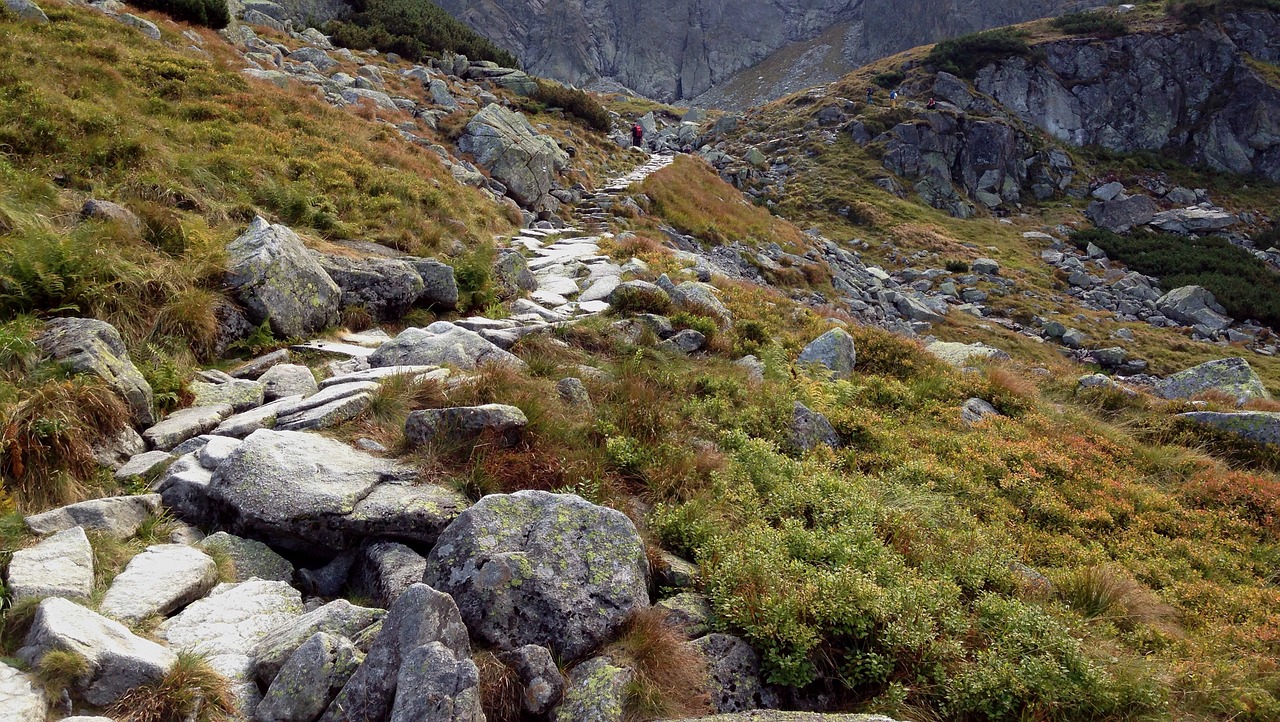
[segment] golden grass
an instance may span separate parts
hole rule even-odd
[[[230,682],[215,671],[204,657],[188,652],[178,652],[175,664],[159,682],[132,688],[111,706],[109,712],[113,719],[123,722],[219,722],[232,719],[236,712],[235,699]]]
[[[704,715],[712,712],[706,689],[708,683],[706,661],[678,632],[666,623],[664,612],[656,607],[634,611],[617,640],[605,651],[635,672],[635,679],[629,687],[623,715],[630,722],[659,719],[677,719]]]

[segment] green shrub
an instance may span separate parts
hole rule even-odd
[[[1086,35],[1104,38],[1111,38],[1123,35],[1128,32],[1128,27],[1123,21],[1115,17],[1094,11],[1069,13],[1055,18],[1050,22],[1052,27],[1064,33],[1074,35]]]
[[[671,315],[670,320],[677,329],[692,329],[702,334],[709,339],[717,334],[718,328],[714,320],[704,315],[682,311]]]
[[[879,73],[872,77],[871,82],[880,87],[886,89],[890,89],[898,85],[906,78],[905,74],[900,70],[895,69]]]
[[[518,67],[519,62],[515,56],[499,48],[428,0],[356,0],[352,3],[355,13],[348,21],[332,21],[324,28],[336,44],[355,49],[375,48],[383,52],[394,52],[414,62],[448,51],[464,55],[471,60],[488,60],[506,67]]]
[[[963,274],[969,272],[969,265],[967,262],[960,260],[953,260],[945,262],[945,270],[951,273]]]
[[[1257,247],[1264,250],[1271,247],[1280,247],[1280,222],[1277,222],[1275,226],[1268,230],[1258,234],[1252,239]],[[1280,212],[1273,214],[1274,215],[1280,216]]]
[[[1166,290],[1188,285],[1199,285],[1209,290],[1232,317],[1238,320],[1253,319],[1270,326],[1280,325],[1280,276],[1267,267],[1265,263],[1220,237],[1197,238],[1157,233],[1139,233],[1123,236],[1101,230],[1091,230],[1073,234],[1071,240],[1082,249],[1093,243],[1104,250],[1110,258],[1124,263],[1132,270],[1158,278],[1161,287]]]
[[[537,79],[538,90],[532,99],[549,107],[557,107],[580,119],[593,129],[602,132],[607,132],[611,127],[611,119],[607,110],[592,96],[584,91],[541,79]]]
[[[1256,8],[1276,11],[1280,9],[1280,0],[1170,0],[1167,7],[1169,15],[1187,25],[1196,25],[1210,18],[1215,17],[1224,12],[1236,9]]]
[[[937,70],[951,73],[971,80],[984,66],[1009,57],[1032,57],[1033,51],[1026,41],[1024,32],[1005,28],[970,34],[941,42],[934,46],[925,61]]]
[[[231,16],[225,0],[130,0],[129,4],[142,9],[162,12],[176,19],[221,30],[230,23]]]

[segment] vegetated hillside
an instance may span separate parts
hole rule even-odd
[[[1052,0],[1023,0],[1013,3],[980,3],[961,6],[929,1],[912,4],[826,0],[743,2],[712,4],[682,0],[643,3],[624,1],[590,4],[567,2],[537,3],[519,0],[478,3],[444,0],[441,6],[500,46],[520,56],[532,72],[580,85],[617,83],[651,98],[733,108],[763,102],[811,85],[832,80],[855,67],[920,44],[989,27],[1049,16],[1082,4]]]
[[[263,607],[290,621],[310,602],[344,598],[359,606],[392,607],[378,635],[369,624],[382,615],[339,603],[345,626],[312,646],[358,660],[355,644],[372,645],[361,672],[335,678],[307,700],[331,718],[372,697],[383,720],[427,697],[412,685],[428,669],[457,670],[447,703],[492,719],[692,718],[742,707],[868,711],[910,720],[1273,719],[1280,715],[1280,456],[1272,446],[1214,432],[1176,414],[1236,410],[1229,389],[1168,401],[1117,385],[1080,386],[1075,379],[1090,369],[1003,321],[1038,314],[1086,328],[1093,344],[1121,344],[1163,375],[1195,362],[1245,353],[1272,387],[1280,365],[1241,346],[1226,348],[1190,340],[1188,329],[1118,321],[1063,290],[1060,275],[1023,234],[1082,223],[1081,201],[1065,194],[1030,203],[1004,222],[979,207],[978,190],[1014,209],[1014,189],[975,182],[971,197],[961,174],[954,202],[972,204],[967,219],[898,192],[909,179],[886,170],[875,148],[856,144],[851,127],[817,119],[827,105],[846,106],[819,93],[748,118],[707,160],[758,195],[745,197],[712,164],[684,156],[626,190],[589,190],[645,160],[565,115],[487,85],[496,102],[443,72],[412,82],[381,60],[342,61],[328,70],[383,80],[386,87],[423,94],[432,80],[475,104],[440,117],[433,132],[423,116],[356,104],[346,110],[303,88],[312,71],[256,71],[287,86],[245,80],[242,50],[201,31],[201,53],[155,16],[172,48],[90,10],[45,4],[51,23],[0,18],[0,563],[14,589],[15,553],[47,542],[19,516],[90,496],[138,493],[155,483],[168,510],[135,517],[123,539],[91,530],[83,548],[92,565],[72,614],[107,613],[148,544],[226,529],[261,542],[250,560],[200,544],[209,567],[188,597],[134,622],[172,647],[220,603],[259,585],[284,586],[270,603],[234,608],[254,621],[204,639],[220,651],[256,635]],[[68,315],[111,321],[155,394],[154,412],[199,403],[262,382],[221,378],[247,359],[291,344],[262,330],[232,348],[202,349],[219,304],[244,298],[224,285],[227,245],[259,214],[302,232],[326,256],[364,247],[339,241],[372,240],[417,254],[459,250],[450,260],[464,307],[456,312],[412,309],[380,324],[396,338],[318,333],[350,344],[374,342],[375,370],[410,364],[453,366],[447,378],[421,369],[380,381],[357,381],[355,414],[307,417],[317,430],[255,431],[249,439],[195,440],[166,470],[117,480],[93,453],[129,421],[126,402],[93,370],[78,376],[52,362],[36,341]],[[61,648],[10,660],[36,630],[56,625],[57,600],[6,600],[0,639],[6,675],[47,688],[46,708],[66,690],[77,712],[108,712],[114,719],[220,719],[239,699],[199,655],[187,654],[107,706],[87,699],[86,660]],[[515,232],[507,205],[455,180],[437,158],[494,193],[446,146],[482,114],[521,108],[582,166],[566,172],[551,216],[595,224],[614,233],[558,242],[554,227]],[[1235,211],[1275,197],[1272,189],[1170,165],[1162,182],[1204,187]],[[992,314],[944,313],[909,294],[938,266]],[[539,675],[503,651],[536,641],[559,651],[587,618],[599,644],[565,657],[567,682],[544,649]],[[959,367],[898,333],[985,341],[1009,351],[1010,360],[968,358]],[[310,350],[270,369],[314,386],[359,366]],[[435,535],[513,546],[450,571]],[[1133,190],[1148,176],[1070,151],[1071,188],[1113,171]],[[141,227],[76,217],[85,197],[108,197],[135,211]],[[278,702],[289,693],[288,676],[255,659],[253,678],[235,680]],[[411,581],[500,580],[474,594],[451,586],[457,606]],[[889,130],[918,111],[874,108],[862,127]],[[489,432],[470,435],[433,414],[466,414]],[[587,311],[585,296],[612,282],[605,313]],[[250,569],[289,567],[279,582],[247,581]],[[449,642],[400,648],[404,636],[436,634]],[[577,495],[590,503],[511,493],[527,489]],[[599,595],[560,615],[566,592]],[[535,694],[553,683],[568,684],[562,699]],[[372,322],[351,307],[341,323]],[[395,286],[388,273],[359,288]],[[331,488],[360,489],[329,504]]]

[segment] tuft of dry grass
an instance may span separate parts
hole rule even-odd
[[[479,671],[481,704],[487,722],[520,722],[523,718],[523,690],[515,671],[500,661],[495,654],[487,650],[481,650],[473,654],[472,659]]]
[[[1125,629],[1131,629],[1140,624],[1147,624],[1166,631],[1176,631],[1174,608],[1163,602],[1148,588],[1117,569],[1103,566],[1094,566],[1078,570],[1064,578],[1057,586],[1060,597],[1086,619],[1112,622]]]
[[[233,719],[236,714],[236,705],[230,682],[213,670],[204,657],[188,652],[179,652],[175,664],[159,682],[134,688],[123,695],[109,710],[110,717],[121,722],[220,722]]]
[[[90,671],[89,663],[81,656],[69,650],[56,649],[43,654],[36,666],[36,675],[43,685],[48,696],[55,699],[59,697],[63,691],[74,685],[75,681],[88,675]]]
[[[605,651],[635,671],[635,678],[629,688],[624,713],[626,719],[631,722],[659,719],[678,719],[703,715],[712,713],[707,687],[708,677],[706,661],[698,651],[689,645],[679,632],[666,623],[663,612],[655,607],[633,612],[618,640]]]

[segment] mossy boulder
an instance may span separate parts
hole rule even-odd
[[[1242,403],[1254,398],[1269,399],[1270,395],[1260,379],[1245,359],[1236,357],[1210,361],[1171,375],[1157,386],[1158,395],[1166,399],[1187,399],[1208,392],[1216,392],[1228,395]]]
[[[310,253],[296,233],[284,226],[271,224],[258,216],[245,232],[228,245],[228,264],[227,283],[248,312],[252,323],[259,324],[269,320],[272,332],[285,337],[302,337],[315,333],[337,322],[343,292]]]
[[[112,325],[95,319],[79,318],[57,318],[50,321],[34,342],[46,356],[74,373],[98,376],[128,404],[133,424],[147,427],[155,422],[153,392],[145,378],[131,360],[124,342],[119,333]]]
[[[1213,427],[1221,431],[1231,433],[1256,442],[1267,444],[1280,444],[1280,412],[1246,412],[1230,413],[1208,412],[1191,412],[1178,415],[1184,418]]]
[[[856,361],[856,352],[853,338],[843,329],[836,328],[826,332],[807,345],[802,351],[798,359],[798,364],[825,368],[834,379],[843,379],[851,375]]]
[[[429,558],[424,582],[453,596],[472,634],[486,644],[509,651],[530,643],[546,646],[564,660],[579,659],[611,638],[633,610],[649,606],[647,587],[648,564],[643,543],[633,523],[621,512],[589,503],[577,496],[522,490],[512,495],[489,495],[460,515],[441,535]]]
[[[621,722],[624,718],[624,704],[627,690],[634,678],[634,672],[628,668],[617,666],[609,657],[597,657],[577,666],[570,674],[562,703],[553,713],[553,722],[577,722],[585,720],[596,722]]]

